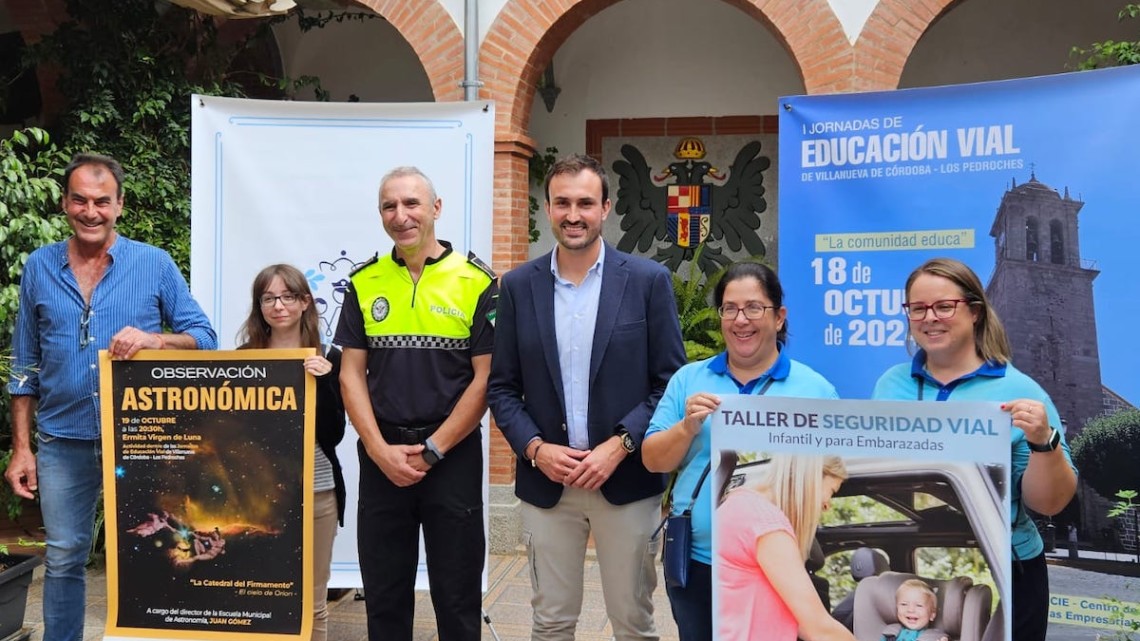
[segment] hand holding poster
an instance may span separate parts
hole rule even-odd
[[[714,507],[714,627],[716,638],[791,641],[806,627],[843,625],[859,639],[879,639],[890,624],[911,627],[896,615],[895,593],[907,579],[921,579],[938,594],[932,625],[959,639],[970,629],[979,635],[992,625],[991,638],[1011,639],[1007,617],[1010,580],[1009,417],[994,403],[941,403],[846,401],[727,395],[713,416],[712,447],[720,464],[714,476],[729,490],[721,505]],[[791,554],[774,560],[765,553],[780,530],[793,536],[783,538]],[[879,558],[875,572],[859,576],[857,556]],[[801,561],[815,544],[822,550],[810,574]],[[798,587],[807,589],[794,604],[785,605],[780,595]],[[808,495],[807,501],[790,497]]]
[[[312,622],[312,569],[311,548],[314,438],[313,425],[314,382],[303,370],[303,360],[313,349],[213,352],[183,351],[145,351],[129,361],[112,360],[106,351],[100,354],[108,588],[107,639],[158,638],[176,639],[231,638],[271,639],[308,638]]]

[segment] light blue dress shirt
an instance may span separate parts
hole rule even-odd
[[[605,247],[603,242],[597,259],[579,286],[561,277],[557,263],[558,247],[551,253],[551,271],[555,280],[554,297],[555,325],[564,396],[566,407],[566,422],[569,446],[576,449],[585,450],[590,448],[588,425],[589,395],[589,380],[593,341],[601,289]]]

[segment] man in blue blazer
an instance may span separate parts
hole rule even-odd
[[[653,619],[652,593],[656,585],[655,553],[658,543],[649,541],[659,518],[664,477],[644,469],[639,449],[653,411],[671,375],[686,362],[669,271],[657,263],[617,251],[601,239],[602,225],[612,207],[604,168],[589,156],[572,156],[555,163],[546,177],[546,209],[557,244],[553,252],[521,266],[502,277],[488,397],[494,420],[517,455],[516,494],[522,501],[523,536],[532,566],[533,640],[573,640],[581,606],[584,559],[588,538],[593,533],[607,612],[617,640],[658,638]]]

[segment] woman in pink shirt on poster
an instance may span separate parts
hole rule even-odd
[[[797,637],[810,641],[855,641],[855,637],[825,609],[804,567],[823,511],[847,475],[842,459],[837,456],[820,457],[783,455],[771,458],[764,480],[753,486],[740,488],[730,493],[716,512],[716,555],[718,614],[716,638],[722,641],[795,641]]]

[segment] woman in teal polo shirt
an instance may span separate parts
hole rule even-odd
[[[891,367],[877,382],[873,395],[874,399],[940,401],[998,401],[1012,418],[1011,521],[1014,568],[1012,599],[1013,635],[1019,641],[1039,641],[1045,639],[1048,620],[1048,580],[1042,540],[1025,507],[1044,515],[1055,515],[1069,503],[1076,489],[1076,475],[1056,408],[1043,388],[1009,362],[1011,352],[1004,328],[987,298],[979,278],[969,267],[956,260],[941,258],[929,260],[909,275],[905,288],[909,333],[919,348],[912,361]]]
[[[720,402],[719,394],[753,394],[813,398],[838,398],[834,387],[822,376],[807,366],[789,358],[784,350],[787,332],[786,308],[782,304],[782,288],[775,272],[759,263],[745,262],[731,264],[713,291],[727,350],[713,357],[683,366],[674,374],[652,418],[642,446],[643,463],[651,471],[679,473],[672,492],[672,515],[680,514],[696,500],[691,516],[692,544],[688,584],[683,587],[666,585],[681,641],[712,641],[711,533],[711,511],[707,493],[713,490],[711,476],[703,474],[710,461],[710,416]],[[826,612],[805,570],[801,575],[787,577],[798,586],[799,602],[815,606],[812,625],[835,623]]]

